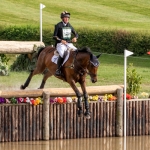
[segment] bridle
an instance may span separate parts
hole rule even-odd
[[[77,61],[76,57],[78,53],[78,50],[77,50],[74,57],[73,56],[73,60],[71,64],[72,65],[66,66],[64,67],[67,68],[68,68],[76,70],[75,67],[75,63],[79,65],[78,66],[82,69],[80,71],[76,71],[81,75],[82,75],[86,74],[92,76],[97,76],[95,74],[91,73],[86,69],[88,68],[83,68],[79,62]],[[92,64],[90,65],[93,65],[90,61],[88,62]]]

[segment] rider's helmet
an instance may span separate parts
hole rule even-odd
[[[71,14],[69,12],[65,11],[63,11],[60,15],[60,17],[61,19],[65,17],[71,18],[70,17]]]

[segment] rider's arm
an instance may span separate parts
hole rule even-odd
[[[54,34],[53,35],[53,39],[57,41],[57,42],[61,42],[62,38],[61,40],[57,35],[58,35],[58,25],[55,25]]]

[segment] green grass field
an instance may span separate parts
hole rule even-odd
[[[87,76],[86,83],[87,86],[94,86],[113,85],[123,85],[124,83],[124,57],[123,55],[103,54],[102,55],[99,60],[100,60],[100,66],[98,72],[98,82],[94,83],[96,84],[91,83],[90,78],[91,77]],[[133,63],[134,69],[136,69],[137,73],[142,76],[142,81],[141,88],[140,92],[146,92],[150,93],[150,82],[149,78],[150,70],[149,64],[150,66],[150,58],[148,57],[135,57],[131,56],[127,58],[127,63],[129,66],[129,63]],[[27,78],[29,74],[30,73],[24,72],[10,72],[10,74],[11,75],[7,76],[0,77],[0,90],[19,89],[21,84],[23,84]],[[45,87],[47,88],[62,87],[69,87],[68,83],[65,82],[54,77],[52,77],[48,79],[48,80]],[[28,88],[26,89],[37,89],[39,86],[42,80],[42,75],[38,75],[34,76]],[[77,86],[79,86],[78,83]]]
[[[71,13],[71,17],[70,21],[76,29],[81,28],[98,29],[122,29],[134,31],[150,31],[149,25],[150,23],[150,11],[149,7],[150,5],[150,1],[144,0],[113,0],[115,1],[107,0],[68,0],[62,0],[64,1],[56,0],[35,0],[37,1],[29,0],[30,1],[22,0],[4,0],[1,4],[0,15],[0,25],[4,26],[15,25],[20,26],[24,25],[39,26],[40,22],[40,11],[39,7],[40,3],[44,4],[46,7],[42,10],[43,22],[43,28],[53,28],[56,23],[60,20],[59,16],[62,11],[67,10]]]
[[[1,3],[0,16],[0,27],[6,27],[11,25],[14,26],[24,26],[28,25],[33,26],[40,26],[40,11],[39,7],[40,3],[44,4],[46,7],[42,10],[43,14],[43,28],[48,28],[53,29],[54,25],[60,20],[59,16],[62,11],[66,10],[71,13],[71,17],[70,22],[74,27],[76,29],[82,28],[86,28],[95,30],[99,30],[108,29],[108,30],[115,29],[121,29],[130,31],[145,32],[145,33],[150,32],[149,23],[150,25],[150,11],[149,7],[150,5],[150,1],[144,0],[113,0],[115,1],[107,0],[68,0],[62,0],[64,1],[56,0],[38,0],[34,1],[30,0],[29,1],[23,0],[5,0]],[[91,83],[89,77],[87,77],[87,86],[96,85],[94,86],[106,85],[119,84],[123,84],[124,80],[124,57],[115,55],[102,54],[100,60],[101,64],[98,71],[98,82],[94,84]],[[148,92],[150,93],[150,82],[149,78],[150,70],[150,56],[145,57],[128,57],[128,63],[132,63],[139,74],[143,76],[142,83],[142,87],[141,91]],[[24,83],[28,75],[28,72],[11,72],[9,76],[0,77],[0,90],[15,89],[19,89],[20,85]],[[46,87],[69,87],[68,84],[53,77],[49,78],[46,84]],[[33,78],[28,89],[37,89],[39,86],[42,79],[42,75],[38,75]]]

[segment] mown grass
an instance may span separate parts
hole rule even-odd
[[[94,84],[92,82],[91,84],[90,78],[91,77],[87,76],[86,83],[87,86],[94,86],[113,85],[123,85],[124,83],[124,57],[123,55],[103,54],[102,55],[100,58],[100,66],[98,72],[98,82]],[[149,78],[150,70],[150,64],[149,57],[135,57],[131,56],[127,58],[127,64],[132,63],[138,74],[142,76],[141,93],[142,91],[150,93],[150,82]],[[7,76],[0,77],[0,90],[17,89],[19,89],[22,84],[24,83],[27,78],[29,74],[30,73],[24,72],[10,72],[10,74],[11,75]],[[52,78],[49,78],[46,84],[45,88],[64,87],[70,87],[68,83],[65,82],[54,77],[50,77]],[[28,88],[26,89],[36,89],[39,87],[42,80],[42,75],[38,75],[34,76]],[[77,86],[79,86],[78,83]]]
[[[55,24],[60,20],[59,15],[63,10],[67,10],[71,13],[71,17],[70,21],[73,25],[75,29],[86,28],[95,30],[108,29],[108,30],[115,29],[121,29],[146,33],[150,31],[149,25],[150,23],[150,8],[149,10],[150,1],[144,0],[116,0],[112,1],[108,0],[75,0],[62,0],[64,1],[56,0],[38,0],[34,1],[18,0],[5,0],[1,3],[0,16],[0,26],[4,27],[12,25],[19,26],[24,26],[28,25],[33,26],[39,26],[40,22],[40,18],[39,4],[42,3],[47,6],[43,10],[43,28],[53,29]],[[102,54],[100,60],[101,64],[98,71],[98,82],[94,84],[90,83],[89,75],[87,78],[87,86],[93,85],[97,86],[104,85],[119,84],[123,84],[124,80],[124,57],[115,55]],[[143,76],[142,83],[142,87],[141,91],[150,92],[150,83],[149,79],[150,69],[150,57],[130,57],[127,59],[128,63],[132,63],[139,74]],[[11,72],[9,76],[0,76],[0,90],[15,89],[19,89],[20,85],[24,83],[28,76],[28,72]],[[68,84],[54,77],[48,79],[45,87],[69,87]],[[37,89],[39,86],[42,79],[42,75],[38,75],[34,77],[29,86],[28,89]],[[11,58],[11,63],[15,58],[13,55]]]
[[[70,21],[76,29],[81,28],[87,28],[96,30],[103,29],[122,29],[135,31],[150,31],[149,27],[150,21],[150,10],[149,8],[150,2],[146,0],[113,0],[115,1],[107,0],[103,0],[99,1],[95,0],[75,0],[77,1],[71,0],[62,0],[64,1],[56,0],[38,0],[34,1],[18,0],[5,0],[1,3],[0,16],[0,24],[5,26],[12,25],[22,26],[23,25],[39,26],[39,20],[40,15],[39,4],[42,3],[46,6],[42,11],[43,17],[43,28],[53,28],[56,23],[60,20],[59,15],[63,10],[67,10],[71,13],[71,17]]]

